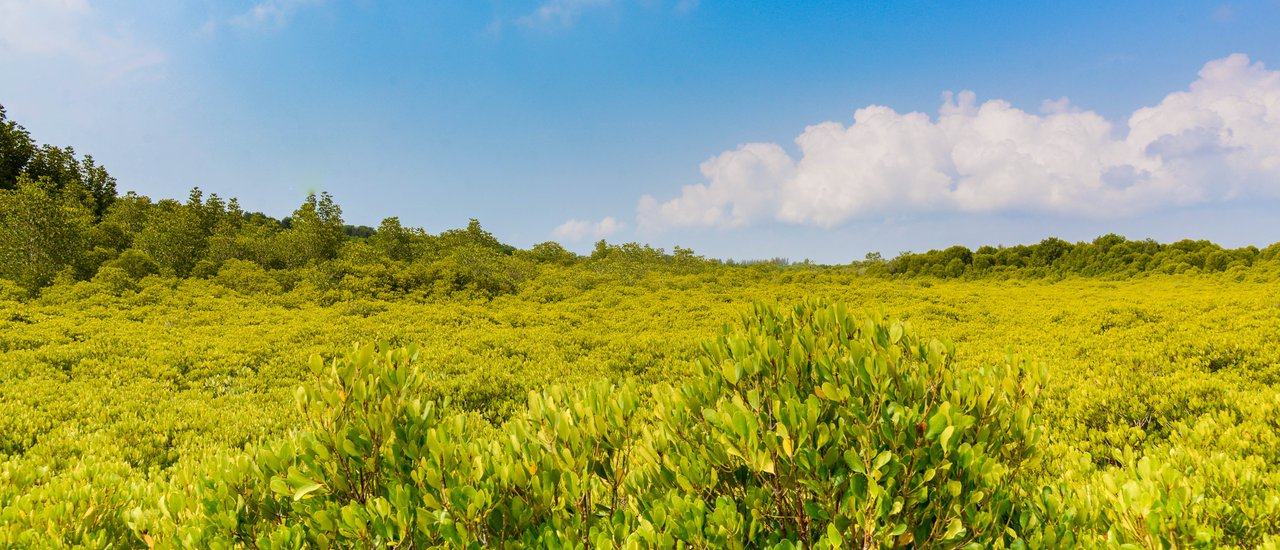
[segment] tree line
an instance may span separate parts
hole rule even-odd
[[[449,295],[464,293],[489,297],[512,293],[542,270],[585,267],[589,274],[635,279],[650,273],[691,273],[717,269],[748,269],[760,272],[778,271],[853,270],[865,274],[896,277],[1133,276],[1150,273],[1212,272],[1246,268],[1280,259],[1280,245],[1229,250],[1207,241],[1181,241],[1170,244],[1105,235],[1089,243],[1070,243],[1053,237],[1037,244],[972,250],[959,246],[919,254],[907,252],[887,261],[875,253],[845,266],[819,266],[807,261],[793,264],[781,258],[758,263],[710,260],[678,246],[671,252],[637,243],[611,244],[601,240],[589,255],[578,255],[551,241],[523,250],[501,242],[473,219],[467,227],[434,234],[402,224],[396,216],[384,219],[377,228],[345,224],[340,207],[328,193],[309,194],[291,215],[282,219],[243,210],[236,200],[192,189],[185,201],[151,198],[131,192],[118,196],[116,179],[90,155],[78,156],[73,148],[36,143],[25,128],[9,119],[0,105],[0,275],[31,295],[59,280],[99,280],[113,288],[128,289],[147,276],[215,278],[237,289],[270,292],[310,285],[323,292],[343,287],[344,292],[374,295]]]
[[[920,253],[905,252],[888,261],[872,253],[860,264],[870,272],[889,275],[912,276],[930,276],[942,278],[1012,276],[1042,277],[1046,276],[1127,277],[1149,274],[1170,274],[1216,272],[1247,269],[1260,262],[1274,262],[1280,258],[1280,242],[1262,249],[1252,246],[1228,249],[1206,240],[1183,240],[1166,244],[1150,240],[1129,240],[1117,234],[1108,234],[1087,242],[1071,243],[1058,238],[1048,238],[1036,244],[1005,247],[982,246],[975,251],[961,245]]]

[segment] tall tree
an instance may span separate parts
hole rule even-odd
[[[491,250],[508,256],[514,252],[514,247],[502,243],[489,232],[483,229],[479,221],[475,219],[470,219],[466,229],[453,229],[442,232],[438,239],[438,246],[445,251],[467,245],[472,245]]]
[[[149,197],[138,195],[132,191],[114,201],[99,223],[95,227],[100,246],[119,252],[132,247],[135,239],[146,227],[151,214],[155,206]]]
[[[135,240],[135,246],[148,255],[164,270],[170,270],[178,276],[187,276],[198,261],[204,258],[209,246],[209,239],[219,222],[232,217],[240,217],[238,213],[227,214],[225,203],[215,195],[211,195],[206,201],[198,187],[191,191],[186,205],[173,200],[161,200],[152,211],[143,230]]]
[[[88,205],[96,219],[100,219],[116,197],[116,179],[109,174],[104,167],[97,164],[90,154],[79,160],[72,147],[63,148],[49,145],[36,145],[25,128],[7,119],[4,108],[0,104],[0,189],[12,189],[16,187],[17,177],[24,174],[34,181],[48,179],[57,190],[73,190],[78,198]]]
[[[0,104],[0,189],[12,189],[16,187],[18,177],[23,171],[35,151],[35,146],[26,130],[15,122],[7,119],[4,107]]]
[[[92,218],[91,211],[70,192],[62,193],[48,180],[33,180],[25,175],[18,175],[14,189],[0,190],[0,277],[9,278],[32,292],[42,286],[49,284],[58,273],[70,267],[78,276],[87,276],[86,255]]]
[[[289,228],[284,235],[284,241],[286,262],[291,266],[302,266],[311,261],[321,261],[335,258],[341,245],[346,238],[341,209],[328,193],[321,193],[318,197],[312,192],[290,218]]]
[[[378,229],[370,238],[370,243],[389,258],[398,261],[410,261],[415,259],[415,242],[421,239],[422,231],[417,229],[405,228],[401,223],[398,217],[390,217],[383,220]]]

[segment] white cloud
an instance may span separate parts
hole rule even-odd
[[[1068,97],[1064,96],[1056,100],[1048,99],[1042,101],[1040,109],[1041,114],[1048,115],[1067,113],[1080,113],[1082,110],[1071,103]]]
[[[681,197],[662,203],[647,195],[641,198],[638,220],[642,226],[664,225],[693,226],[700,225],[734,227],[744,225],[768,215],[778,199],[779,187],[777,182],[789,180],[794,174],[793,162],[783,149],[775,144],[753,143],[721,154],[702,163],[701,172],[709,183],[684,187]]]
[[[548,28],[566,28],[572,26],[583,11],[592,8],[608,6],[612,4],[613,0],[546,0],[533,11],[517,19],[516,23],[525,27]]]
[[[646,195],[639,202],[637,217],[644,228],[699,226],[734,227],[768,220],[829,227],[852,220],[921,212],[1036,212],[1112,219],[1174,206],[1261,196],[1280,196],[1280,74],[1238,54],[1206,64],[1188,90],[1170,94],[1155,106],[1134,111],[1125,128],[1118,128],[1096,113],[1075,108],[1066,98],[1044,102],[1041,115],[1027,113],[999,99],[978,104],[973,93],[947,94],[936,118],[874,105],[857,110],[852,125],[827,122],[808,127],[796,140],[801,155],[795,160],[776,144],[752,143],[719,155],[701,165],[706,182],[684,187],[678,197],[663,202]]]
[[[115,78],[142,68],[165,63],[166,55],[159,49],[136,40],[127,24],[108,21],[85,0],[0,0],[0,62],[26,59],[69,58],[102,77]]]
[[[620,222],[613,217],[606,217],[595,223],[586,220],[570,219],[554,229],[552,233],[554,238],[569,241],[580,241],[588,237],[596,239],[601,239],[611,236],[625,227],[624,223]]]
[[[321,4],[324,0],[262,0],[244,12],[229,19],[232,25],[243,28],[281,27],[287,24],[299,10],[305,8]]]

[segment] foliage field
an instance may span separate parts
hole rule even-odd
[[[817,296],[878,316],[882,310],[908,323],[916,333],[953,339],[957,366],[1007,365],[1012,354],[1047,371],[1035,412],[1042,431],[1037,458],[1019,475],[1042,492],[1022,499],[1040,506],[1076,507],[1073,515],[1046,514],[1021,539],[1058,541],[1063,532],[1097,544],[1256,546],[1280,529],[1280,441],[1276,440],[1280,382],[1280,290],[1274,283],[1239,281],[1221,276],[1174,276],[1127,280],[999,281],[893,280],[839,272],[721,271],[690,275],[653,275],[626,282],[604,282],[560,300],[544,301],[545,285],[531,284],[528,292],[494,299],[429,302],[367,299],[320,305],[293,294],[246,294],[206,280],[147,278],[137,289],[115,294],[94,281],[56,284],[35,300],[0,301],[0,504],[0,540],[10,545],[182,544],[183,530],[210,520],[197,512],[177,513],[173,501],[196,498],[193,480],[228,475],[228,464],[301,437],[309,422],[294,396],[298,389],[323,387],[325,375],[307,368],[309,357],[344,357],[353,341],[416,346],[414,398],[434,402],[444,416],[463,414],[469,436],[492,439],[528,414],[529,394],[630,381],[642,408],[654,403],[646,388],[699,380],[700,345],[762,301],[789,305]],[[192,546],[258,539],[290,521],[283,516],[256,526],[252,536],[205,526]],[[713,547],[728,541],[677,535],[643,544],[700,540]],[[465,538],[436,540],[437,545],[478,543]],[[568,284],[556,273],[546,285]],[[258,473],[270,487],[271,473]]]

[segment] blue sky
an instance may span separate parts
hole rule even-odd
[[[1083,241],[1108,232],[1155,239],[1208,238],[1232,246],[1280,242],[1280,40],[1280,2],[1045,3],[729,2],[682,0],[571,0],[404,2],[319,0],[189,1],[0,0],[0,103],[41,142],[70,145],[104,163],[125,189],[156,197],[184,197],[192,186],[238,199],[246,209],[287,216],[310,189],[332,192],[350,223],[376,226],[387,215],[436,233],[477,218],[501,239],[521,247],[552,239],[583,252],[598,238],[686,246],[706,255],[741,259],[780,257],[842,263],[876,250],[886,255],[948,246],[1036,242],[1051,235]]]

